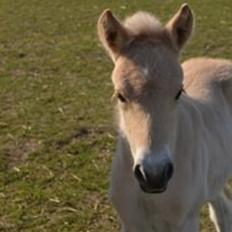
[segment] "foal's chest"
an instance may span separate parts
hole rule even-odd
[[[179,199],[168,198],[165,194],[161,195],[149,195],[145,194],[145,195],[146,196],[139,200],[140,207],[142,207],[145,214],[145,217],[147,221],[147,223],[153,232],[164,232],[171,231],[169,230],[175,225],[181,224],[186,216],[187,211],[186,209],[187,203],[185,204],[182,198],[182,201]]]

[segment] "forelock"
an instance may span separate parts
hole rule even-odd
[[[137,35],[141,35],[158,34],[163,32],[163,30],[162,26],[160,22],[157,18],[150,14],[146,12],[141,12],[141,11],[136,13],[130,17],[126,18],[124,25],[132,34]]]

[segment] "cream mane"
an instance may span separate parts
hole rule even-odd
[[[156,34],[160,32],[162,32],[162,26],[160,22],[157,18],[150,14],[149,13],[140,11],[136,13],[130,17],[126,18],[125,23],[124,21],[124,26],[135,35],[144,34]]]

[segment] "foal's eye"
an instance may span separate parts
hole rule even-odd
[[[175,100],[178,100],[180,97],[183,91],[183,89],[180,89],[176,95],[175,98]]]
[[[126,101],[127,103],[127,99],[120,93],[117,93],[117,97],[120,101],[121,102],[125,103]]]

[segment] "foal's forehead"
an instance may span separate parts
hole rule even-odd
[[[169,49],[165,46],[160,43],[149,43],[143,42],[141,43],[136,43],[129,47],[123,55],[119,56],[115,63],[115,66],[112,77],[115,89],[117,90],[121,90],[126,92],[131,91],[136,94],[140,94],[144,90],[161,88],[167,91],[172,91],[171,88],[174,91],[181,86],[182,80],[182,73],[177,59]]]
[[[148,76],[145,70],[139,66],[136,62],[125,57],[120,57],[116,62],[112,77],[115,88],[115,89],[119,90],[125,90],[132,87],[132,85],[134,89],[140,89],[144,87],[149,80],[148,81]]]
[[[113,74],[113,80],[119,82],[129,78],[131,81],[135,81],[140,84],[153,83],[159,84],[159,82],[177,82],[181,81],[181,77],[182,75],[179,63],[177,57],[165,46],[161,43],[151,43],[142,41],[144,42],[136,43],[127,48],[121,56],[119,56],[115,63],[115,68]]]

